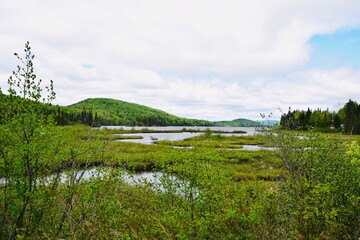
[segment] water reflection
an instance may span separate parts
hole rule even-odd
[[[133,136],[139,136],[143,139],[123,139],[118,141],[130,142],[146,144],[154,144],[155,141],[167,140],[172,141],[183,140],[191,137],[198,136],[203,134],[203,132],[192,132],[188,130],[191,129],[198,131],[204,131],[208,129],[212,131],[221,131],[221,133],[214,133],[219,134],[225,136],[249,136],[253,135],[257,132],[257,128],[253,127],[186,127],[179,126],[171,127],[146,127],[148,128],[140,127],[136,127],[114,126],[101,127],[104,128],[116,129],[131,130],[143,130],[148,129],[146,130],[165,131],[161,133],[138,133],[120,134],[118,135]],[[168,132],[170,131],[181,131],[179,132]],[[242,131],[246,133],[236,133]]]
[[[77,184],[81,182],[96,180],[104,180],[111,175],[112,178],[128,184],[151,187],[155,192],[156,191],[164,193],[171,192],[188,199],[191,198],[196,198],[199,194],[199,189],[188,182],[173,175],[161,172],[149,172],[131,173],[122,169],[103,167],[93,167],[95,168],[63,172],[57,175],[55,174],[39,179],[36,184],[48,186],[55,183],[68,184]],[[7,183],[6,179],[0,177],[0,186],[8,184]]]
[[[262,150],[273,151],[277,149],[274,147],[265,147],[257,145],[242,145],[242,148],[237,149],[239,150],[243,150],[254,151],[258,151]]]
[[[121,134],[119,135],[134,136],[140,136],[143,138],[141,139],[122,139],[117,141],[132,142],[146,144],[154,144],[155,141],[167,140],[172,141],[181,140],[192,137],[201,135],[203,133],[195,132],[183,132],[173,133],[169,132],[171,133],[139,133]]]
[[[212,127],[192,126],[173,126],[153,127],[141,127],[137,126],[133,127],[125,126],[103,126],[99,129],[105,129],[103,128],[112,129],[135,130],[143,130],[145,129],[159,131],[181,131],[190,130],[205,131],[208,129],[212,131],[221,131],[226,133],[232,133],[238,131],[243,131],[247,133],[245,134],[253,135],[256,131],[259,128],[255,127]]]

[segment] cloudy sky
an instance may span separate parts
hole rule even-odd
[[[7,79],[19,63],[13,55],[14,51],[22,54],[25,42],[29,41],[35,56],[36,73],[43,81],[53,79],[57,95],[56,104],[68,105],[90,97],[108,97],[151,106],[179,116],[215,120],[230,120],[238,118],[260,119],[260,113],[274,113],[275,118],[280,116],[279,110],[317,108],[336,110],[350,99],[360,102],[360,0],[171,0],[75,0],[0,0],[0,86],[5,93]]]

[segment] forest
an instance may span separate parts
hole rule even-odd
[[[90,126],[97,125],[115,125],[138,126],[209,126],[213,124],[209,121],[185,118],[178,117],[167,113],[163,111],[142,105],[127,102],[119,100],[104,98],[91,98],[69,106],[66,108],[85,116],[79,119],[89,119],[84,123]]]
[[[285,129],[297,130],[301,130],[305,131],[310,130],[316,130],[324,132],[343,132],[353,134],[360,134],[360,106],[357,102],[350,99],[339,111],[335,112],[329,112],[329,110],[321,111],[323,110],[319,109],[313,111],[308,108],[307,111],[301,110],[293,110],[289,109],[288,113],[282,115],[280,123],[280,126]]]
[[[117,141],[113,139],[124,131],[120,129],[94,129],[84,124],[61,126],[49,109],[55,108],[51,103],[56,96],[52,80],[43,88],[34,72],[32,52],[29,43],[25,43],[25,57],[15,54],[21,63],[8,79],[9,91],[1,105],[0,142],[0,239],[355,239],[360,239],[360,139],[358,135],[343,133],[321,133],[310,129],[303,131],[274,127],[261,129],[256,136],[226,136],[206,130],[203,134],[179,141],[159,141],[151,145]],[[160,175],[158,183],[139,178],[135,183],[125,180],[138,172],[149,172]],[[244,149],[245,145],[272,147],[272,150],[249,151]]]

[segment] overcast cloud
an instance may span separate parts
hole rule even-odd
[[[0,86],[5,91],[7,79],[18,64],[13,52],[22,53],[25,42],[29,40],[36,57],[36,70],[40,79],[53,79],[57,95],[56,104],[68,105],[90,97],[108,97],[142,104],[161,109],[176,115],[211,120],[231,120],[237,118],[259,119],[261,113],[274,113],[277,118],[280,114],[277,108],[287,109],[328,108],[335,110],[349,99],[360,101],[360,69],[348,64],[345,58],[344,63],[333,66],[316,63],[311,54],[316,50],[311,44],[312,37],[319,35],[331,35],[360,28],[360,1],[356,0],[254,0],[250,1],[232,0],[151,0],[101,0],[52,1],[40,0],[29,1],[11,0],[0,0]],[[349,37],[359,38],[360,34]]]

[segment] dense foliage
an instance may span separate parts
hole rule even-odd
[[[337,112],[331,112],[328,110],[323,111],[320,109],[313,111],[309,109],[307,111],[301,110],[289,110],[288,113],[282,115],[280,124],[284,129],[299,130],[309,130],[314,129],[327,132],[330,131],[343,131],[347,133],[356,134],[360,134],[360,108],[359,104],[355,101],[350,100]]]
[[[343,121],[344,131],[349,133],[360,134],[360,105],[355,101],[349,100],[345,105],[341,111],[343,112],[344,118],[343,116]]]
[[[325,136],[310,134],[305,135],[298,132],[288,132],[279,131],[272,132],[268,135],[273,145],[278,146],[278,150],[275,152],[282,162],[287,174],[286,181],[281,186],[279,193],[279,200],[282,204],[278,209],[278,218],[285,221],[280,221],[283,226],[282,231],[287,237],[305,239],[357,239],[360,235],[360,169],[356,162],[359,162],[359,141],[351,141],[343,139],[338,136]]]

